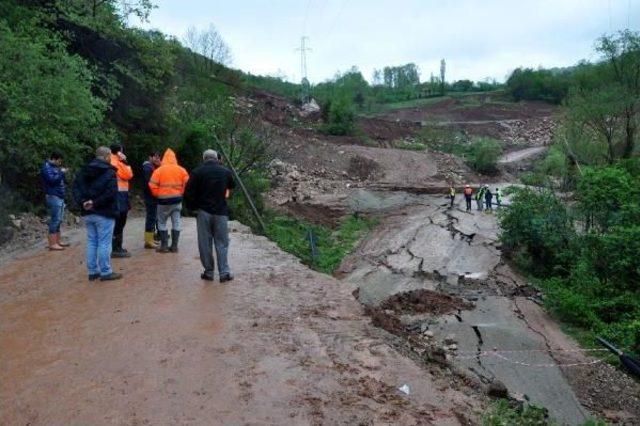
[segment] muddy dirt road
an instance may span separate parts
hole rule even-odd
[[[465,389],[431,373],[387,345],[381,337],[381,331],[371,326],[346,286],[331,277],[312,272],[264,238],[238,232],[232,233],[230,260],[237,279],[225,285],[201,282],[195,240],[195,222],[186,220],[181,253],[162,255],[142,250],[136,237],[142,235],[142,220],[132,220],[126,231],[133,258],[115,261],[115,267],[127,276],[120,282],[89,284],[85,277],[82,243],[62,254],[40,251],[2,265],[0,284],[0,425],[179,425],[248,424],[460,424],[482,408],[480,401],[467,395]],[[411,388],[408,397],[396,389],[405,383]]]

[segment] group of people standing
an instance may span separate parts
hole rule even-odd
[[[480,186],[476,191],[469,185],[465,185],[463,192],[466,204],[466,211],[472,211],[472,202],[475,197],[478,211],[486,210],[493,211],[493,200],[495,195],[497,208],[501,207],[502,203],[502,193],[500,188],[496,188],[494,193],[490,190],[489,185]],[[450,208],[453,208],[456,194],[456,189],[452,184],[449,189]]]
[[[227,260],[229,242],[228,233],[228,214],[227,199],[235,185],[231,171],[222,166],[218,153],[210,149],[203,152],[203,164],[195,168],[190,175],[178,162],[174,151],[168,148],[161,158],[158,152],[152,152],[143,166],[144,199],[146,211],[144,241],[144,248],[155,249],[161,253],[177,253],[181,229],[181,214],[183,201],[190,210],[197,212],[198,244],[201,262],[204,268],[201,278],[211,282],[214,278],[213,244],[215,246],[220,282],[233,280]],[[111,263],[111,258],[126,258],[132,255],[123,245],[125,227],[131,205],[129,191],[134,174],[121,145],[115,144],[110,147],[98,147],[94,158],[77,174],[73,186],[73,198],[81,209],[87,233],[86,257],[89,281],[108,281],[122,278],[122,274],[114,272]],[[46,198],[50,218],[48,246],[50,250],[60,251],[69,246],[60,239],[60,228],[65,208],[66,176],[67,170],[62,167],[62,154],[53,152],[42,168],[41,175],[45,186]],[[169,220],[171,220],[171,232],[169,237]]]

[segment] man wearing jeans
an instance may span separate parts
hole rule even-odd
[[[96,152],[96,158],[83,168],[75,180],[73,190],[74,199],[82,208],[82,213],[87,231],[87,246],[86,250],[88,277],[90,281],[100,280],[105,281],[114,280],[122,278],[122,274],[113,272],[110,262],[115,221],[119,214],[118,203],[118,187],[115,168],[110,163],[111,150],[106,147],[99,147]]]
[[[233,279],[227,260],[229,242],[228,227],[228,219],[229,213],[226,200],[230,190],[235,187],[231,171],[221,165],[216,151],[209,149],[203,153],[203,164],[193,170],[186,187],[185,194],[185,201],[189,209],[197,211],[197,222],[198,244],[201,262],[204,268],[201,279],[213,282],[215,265],[212,249],[215,244],[220,283],[225,282]]]
[[[177,159],[175,154],[172,149],[167,149],[163,156],[161,166],[154,171],[149,182],[149,188],[152,194],[157,200],[157,224],[160,236],[161,245],[157,252],[164,253],[171,252],[178,253],[178,246],[181,229],[181,218],[182,202],[186,184],[189,178],[187,171],[182,167],[178,165]],[[167,221],[171,217],[171,247],[168,246],[168,232]]]
[[[60,227],[63,220],[65,205],[65,194],[66,186],[65,177],[66,169],[61,167],[62,163],[62,155],[54,151],[41,169],[41,177],[44,184],[46,196],[46,204],[49,212],[48,233],[48,246],[49,250],[61,251],[69,244],[62,243],[60,236]]]

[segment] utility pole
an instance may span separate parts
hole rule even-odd
[[[306,36],[301,36],[301,42],[300,47],[295,50],[300,52],[301,81],[302,91],[301,95],[303,103],[307,101],[309,96],[309,82],[307,76],[307,71],[306,52],[312,50],[307,45],[307,41],[310,39]]]

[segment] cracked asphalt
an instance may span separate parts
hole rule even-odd
[[[518,288],[527,285],[501,259],[498,237],[498,227],[495,214],[475,211],[465,212],[463,198],[459,197],[453,209],[448,209],[448,199],[442,196],[427,195],[399,197],[381,194],[381,205],[388,209],[390,199],[403,201],[386,215],[379,226],[342,265],[341,270],[345,281],[358,291],[358,299],[366,305],[377,306],[392,296],[419,289],[460,296],[475,303],[475,308],[441,316],[430,316],[428,327],[442,347],[447,336],[455,338],[458,356],[451,357],[453,363],[476,375],[485,385],[497,380],[505,384],[511,394],[528,399],[548,408],[552,417],[569,424],[580,424],[591,416],[583,407],[548,349],[560,347],[528,323],[517,304],[530,304],[529,309],[541,309],[525,298],[514,298]],[[480,356],[484,351],[495,349],[513,351],[508,357]],[[357,195],[373,207],[377,192],[361,193]],[[424,316],[416,316],[412,319],[404,316],[406,322],[426,320]],[[567,339],[559,344],[568,345],[578,346]]]

